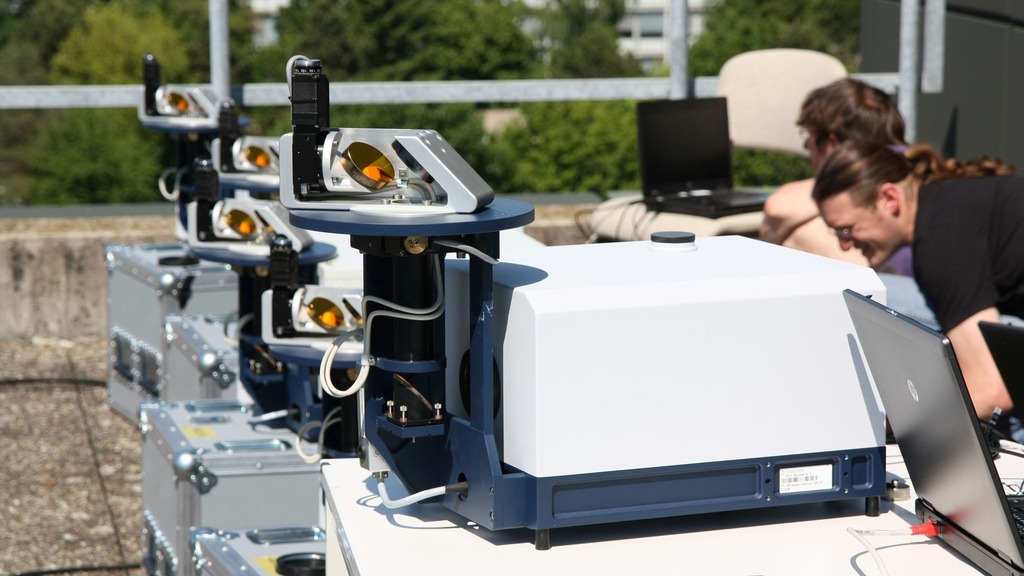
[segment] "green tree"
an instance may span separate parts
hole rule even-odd
[[[574,36],[551,54],[551,76],[555,78],[618,78],[643,76],[643,70],[639,62],[630,55],[624,55],[619,52],[617,40],[618,36],[614,29],[607,26],[593,25],[585,28],[578,36]]]
[[[155,54],[160,61],[164,79],[185,78],[190,67],[182,48],[182,37],[160,11],[151,10],[140,13],[128,9],[117,3],[111,3],[86,12],[83,18],[68,34],[52,59],[50,77],[54,84],[126,84],[142,82],[142,57],[146,52]]]
[[[282,10],[278,20],[282,43],[298,53],[321,60],[326,74],[333,80],[442,80],[506,78],[524,76],[533,64],[532,42],[516,27],[513,10],[498,0],[447,0],[443,1],[393,0],[336,1],[332,0],[295,0],[290,7]]]
[[[141,131],[134,111],[121,109],[79,109],[66,112],[61,120],[42,133],[39,138],[26,152],[26,159],[33,169],[30,204],[113,203],[155,201],[159,198],[156,192],[156,179],[160,169],[163,135]]]
[[[50,62],[60,43],[84,11],[89,0],[2,0],[0,4],[0,85],[40,85],[48,83]],[[23,203],[30,197],[30,169],[25,159],[24,148],[62,115],[57,110],[15,110],[0,112],[0,204]]]
[[[705,30],[692,46],[689,53],[690,75],[695,76],[715,76],[728,58],[747,51],[771,48],[802,48],[831,54],[844,62],[850,71],[856,70],[859,41],[860,2],[856,0],[717,0],[706,14]]]
[[[157,10],[166,17],[168,24],[182,39],[176,50],[185,55],[188,63],[189,76],[172,80],[165,75],[165,81],[182,82],[208,82],[210,66],[209,21],[209,0],[115,0],[129,7],[137,3],[142,9]],[[253,16],[247,0],[229,0],[229,47],[231,62],[232,82],[253,81],[248,77],[258,52],[252,43],[253,29]],[[162,61],[168,54],[155,54]]]
[[[24,2],[7,1],[0,19],[0,85],[35,85],[47,83],[50,63],[60,44],[85,10],[89,0],[28,0]]]
[[[638,62],[629,54],[621,54],[618,48],[618,36],[616,26],[626,13],[624,0],[550,0],[544,7],[530,11],[531,17],[535,23],[537,43],[545,48],[546,76],[556,78],[603,78],[640,76],[644,73]]]
[[[520,106],[524,119],[493,138],[490,171],[499,175],[491,185],[501,192],[535,192],[590,191],[603,196],[609,190],[639,188],[634,102],[618,101],[592,101],[588,102],[539,102]],[[532,14],[539,25],[536,34],[541,45],[550,46],[546,76],[560,78],[600,78],[641,76],[644,72],[636,60],[619,52],[615,26],[625,13],[624,2],[620,0],[554,0]]]
[[[513,166],[504,166],[510,172],[497,175],[497,180],[491,184],[502,192],[554,192],[589,191],[603,195],[610,190],[639,188],[635,109],[635,103],[628,101],[603,102],[539,102],[522,105],[524,121],[507,128],[500,136],[495,144],[496,153],[517,159]]]
[[[614,28],[626,13],[624,0],[549,0],[546,5],[537,14],[544,26],[545,34],[551,37],[557,42],[564,42],[583,33],[592,26],[596,25]]]
[[[34,203],[106,202],[126,202],[158,199],[155,183],[167,145],[165,136],[144,131],[133,110],[75,109],[62,114],[59,120],[42,129],[22,157],[29,166],[33,177],[29,202]],[[178,78],[188,75],[187,55],[180,50],[181,39],[176,30],[158,10],[132,7],[113,2],[85,11],[82,18],[71,30],[52,58],[50,76],[54,83],[109,84],[142,83],[141,57],[148,51],[160,56],[165,78]]]

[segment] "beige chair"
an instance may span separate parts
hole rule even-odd
[[[820,52],[796,49],[768,49],[743,53],[728,60],[720,70],[716,95],[727,97],[731,140],[736,148],[760,149],[807,155],[796,124],[801,104],[810,91],[847,76],[847,71],[838,59]]]

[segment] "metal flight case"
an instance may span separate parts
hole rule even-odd
[[[200,314],[225,314],[237,308],[237,276],[228,266],[200,260],[182,242],[125,246],[113,245],[106,248],[109,359],[108,386],[109,402],[114,411],[137,423],[139,402],[161,398],[165,317],[171,313]]]
[[[326,534],[320,527],[314,526],[291,527],[229,532],[203,528],[196,531],[193,537],[193,557],[199,576],[265,576],[284,575],[323,576],[326,572]]]
[[[317,524],[319,519],[319,464],[304,461],[295,450],[295,434],[287,429],[271,429],[263,425],[251,426],[252,408],[236,400],[199,400],[191,402],[143,404],[139,411],[142,436],[143,563],[152,576],[195,576],[195,565],[190,561],[192,532],[200,527],[215,526],[222,530],[240,530]],[[314,445],[304,442],[302,448],[306,455],[315,451]]]
[[[179,401],[199,399],[236,399],[247,402],[248,396],[238,382],[238,344],[230,334],[237,331],[237,323],[232,323],[228,315],[211,315],[193,316],[178,314],[171,314],[166,317],[165,330],[164,368],[162,376],[161,399],[165,401]]]

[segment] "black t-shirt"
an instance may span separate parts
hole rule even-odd
[[[949,331],[972,315],[988,307],[996,306],[1001,313],[1024,317],[1024,178],[1017,176],[992,176],[976,178],[958,178],[928,184],[920,188],[913,246],[914,276],[931,305],[942,328]]]

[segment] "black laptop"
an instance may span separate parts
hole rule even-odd
[[[979,323],[979,327],[1001,376],[1015,406],[1014,413],[1018,415],[1024,413],[1024,327],[984,321]]]
[[[989,574],[1024,574],[1024,548],[1022,544],[1024,500],[1006,495],[991,458],[952,346],[945,336],[867,298],[848,290],[843,293],[859,340],[917,495],[916,512],[921,521],[931,520],[940,525],[940,538]]]
[[[761,210],[768,195],[763,191],[733,189],[732,162],[732,148],[729,136],[728,115],[725,97],[639,102],[637,106],[638,148],[644,203],[652,210],[694,215],[712,218]]]

